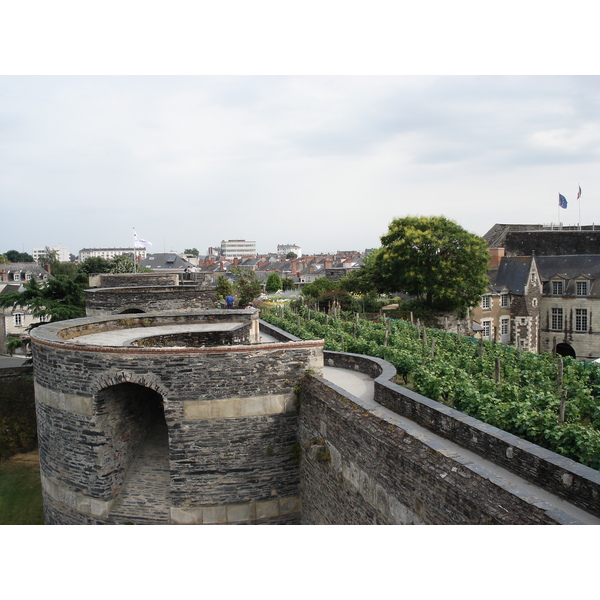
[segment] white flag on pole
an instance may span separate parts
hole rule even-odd
[[[152,245],[150,241],[140,238],[134,230],[133,234],[134,240],[134,247],[139,248],[143,247],[146,248]]]

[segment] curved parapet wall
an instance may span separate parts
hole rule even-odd
[[[32,343],[41,470],[46,523],[54,524],[117,523],[299,523],[300,516],[297,420],[294,389],[307,370],[320,373],[323,365],[322,341],[261,342],[255,334],[254,343],[211,347],[181,347],[131,346],[131,340],[143,340],[170,329],[171,333],[249,324],[251,331],[258,332],[258,311],[215,311],[183,313],[172,312],[108,317],[90,317],[41,326],[32,333]]]
[[[143,287],[150,286],[158,286],[179,285],[179,275],[176,273],[104,273],[102,274],[93,274],[89,275],[89,286],[93,288],[104,288],[127,287],[139,286]]]
[[[304,378],[301,388],[299,433],[303,456],[301,465],[303,524],[416,524],[563,524],[600,522],[600,473],[392,383],[397,373],[391,364],[381,359],[345,353],[325,352],[324,365],[365,373],[374,380],[374,398],[369,401],[359,399],[318,376]]]
[[[213,309],[218,300],[217,291],[204,289],[197,286],[181,286],[177,285],[165,286],[146,286],[136,285],[128,287],[114,287],[98,288],[85,290],[86,312],[87,316],[101,316],[114,314],[137,313],[143,313],[159,311],[183,311]]]

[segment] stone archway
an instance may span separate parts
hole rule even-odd
[[[102,389],[97,393],[95,405],[98,425],[105,433],[109,441],[101,455],[102,476],[112,477],[112,487],[115,497],[109,516],[110,521],[116,523],[145,523],[168,522],[170,478],[169,469],[169,440],[167,424],[165,418],[163,397],[153,389],[131,382],[122,382]]]
[[[563,356],[567,356],[571,357],[576,358],[576,353],[572,346],[566,343],[560,343],[556,345],[556,354]]]

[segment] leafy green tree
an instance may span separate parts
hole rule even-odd
[[[19,252],[15,250],[8,250],[5,254],[9,262],[16,263],[35,262],[32,256],[27,253],[23,252]]]
[[[82,273],[78,273],[73,279],[65,275],[60,275],[41,283],[34,278],[23,284],[23,291],[10,292],[0,297],[0,306],[7,307],[20,307],[29,309],[35,318],[43,317],[45,321],[59,321],[86,316],[84,291],[88,284],[87,277]]]
[[[296,282],[294,278],[290,277],[287,277],[282,279],[282,287],[283,291],[291,290],[295,289],[295,286]]]
[[[353,269],[340,280],[340,288],[348,292],[357,294],[366,295],[376,293],[384,288],[384,283],[376,264],[376,260],[378,255],[381,250],[376,250],[371,252],[364,258],[362,266],[358,269]]]
[[[224,299],[227,296],[233,294],[233,284],[224,276],[222,275],[217,278],[216,290],[219,297]]]
[[[110,273],[111,265],[110,261],[102,257],[89,257],[78,265],[78,268],[80,272],[88,274],[93,274]]]
[[[403,292],[423,299],[426,305],[433,308],[463,312],[476,304],[487,288],[488,282],[487,276],[489,260],[489,253],[484,239],[467,231],[454,222],[441,216],[433,217],[408,217],[394,219],[389,226],[388,233],[381,237],[382,247],[375,255],[373,267],[382,279],[378,283],[381,292]]]
[[[43,264],[48,264],[50,268],[50,273],[54,276],[62,275],[72,279],[76,277],[78,271],[78,267],[76,264],[68,262],[61,262],[58,257],[58,251],[45,246],[45,251],[46,255],[43,260]]]
[[[315,300],[317,299],[326,292],[329,292],[336,289],[336,284],[330,280],[325,277],[317,279],[311,283],[307,284],[302,287],[302,295],[308,298]]]
[[[242,269],[238,267],[232,267],[231,270],[237,278],[237,282],[235,288],[238,299],[238,303],[240,306],[244,306],[254,301],[262,292],[262,286],[253,270]]]
[[[199,252],[198,249],[194,248],[190,249],[186,249],[184,250],[184,254],[190,254],[195,256],[199,256]]]
[[[6,254],[0,254],[0,264],[7,264],[10,262],[7,257]]]
[[[270,273],[268,276],[265,287],[265,290],[269,293],[274,293],[283,288],[283,284],[282,279],[279,274],[275,273]]]
[[[286,254],[286,259],[295,259],[297,258],[297,254],[295,252],[291,251]]]
[[[126,255],[116,255],[109,261],[110,267],[109,273],[151,273],[153,269],[137,265],[131,257]]]

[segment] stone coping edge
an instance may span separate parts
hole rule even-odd
[[[326,365],[342,368],[350,368],[373,377],[375,390],[374,401],[403,416],[498,465],[559,496],[576,506],[596,516],[600,516],[600,472],[465,414],[390,381],[396,374],[396,369],[392,364],[382,359],[358,354],[324,351],[324,360]],[[528,457],[544,466],[540,477],[530,468]],[[469,437],[463,436],[459,439],[453,435],[453,429],[471,433]],[[386,394],[402,401],[392,404],[386,400]],[[491,446],[504,451],[491,453],[484,451]],[[355,398],[342,390],[343,394],[356,402]],[[441,420],[451,425],[447,427],[441,426]],[[414,410],[402,410],[402,404]],[[577,493],[570,492],[570,488],[577,488]],[[432,421],[437,425],[441,427],[433,427]]]

